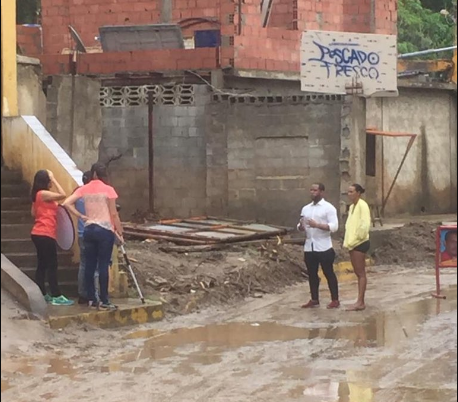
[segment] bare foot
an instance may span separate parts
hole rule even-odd
[[[366,305],[364,304],[358,304],[358,303],[354,305],[347,308],[346,311],[352,312],[356,312],[363,311],[366,309]]]

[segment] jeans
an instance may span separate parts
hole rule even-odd
[[[78,238],[78,242],[80,250],[80,261],[78,275],[78,293],[80,297],[87,300],[88,298],[88,294],[86,286],[85,278],[86,266],[86,255],[83,236]],[[94,284],[96,292],[96,301],[99,301],[99,273],[97,268],[94,277]]]
[[[45,282],[47,276],[50,289],[51,297],[58,297],[62,295],[59,289],[57,271],[58,267],[57,252],[57,243],[53,238],[45,236],[32,235],[31,238],[37,250],[37,267],[35,280],[43,295],[47,294]]]
[[[92,302],[96,302],[97,300],[94,282],[94,278],[97,268],[99,272],[100,300],[103,303],[108,303],[109,268],[115,239],[114,233],[95,224],[93,224],[86,227],[83,235],[86,259],[85,276],[85,282],[87,293],[87,299]]]
[[[339,301],[339,296],[338,281],[334,271],[333,265],[335,260],[336,254],[333,248],[323,252],[305,252],[305,263],[308,269],[311,297],[313,301],[319,301],[319,289],[320,281],[318,273],[320,265],[327,280],[331,295],[333,301]]]

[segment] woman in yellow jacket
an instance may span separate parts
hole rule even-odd
[[[371,215],[369,206],[361,197],[365,192],[364,188],[358,184],[354,184],[349,187],[348,194],[350,200],[352,204],[350,207],[349,214],[346,224],[346,230],[345,234],[344,247],[348,249],[355,274],[358,278],[358,285],[359,293],[357,303],[348,309],[350,311],[362,311],[366,309],[365,300],[365,295],[367,286],[366,265],[366,255],[370,248],[370,239],[369,235],[371,224]]]

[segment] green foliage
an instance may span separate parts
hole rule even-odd
[[[440,11],[448,6],[448,10],[452,10],[452,2],[456,3],[456,0],[422,0],[399,0],[398,31],[398,49],[401,54],[423,50],[439,48],[451,46],[455,43],[455,38],[456,26],[452,24],[444,16],[440,14]],[[434,10],[425,7],[426,4],[434,5]],[[440,55],[431,57],[444,57],[444,53]]]

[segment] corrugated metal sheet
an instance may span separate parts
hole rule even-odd
[[[215,218],[200,217],[195,218],[164,221],[154,224],[124,224],[124,229],[126,234],[137,238],[147,238],[170,241],[182,244],[209,244],[241,242],[268,238],[286,234],[288,230],[276,226],[239,221]]]

